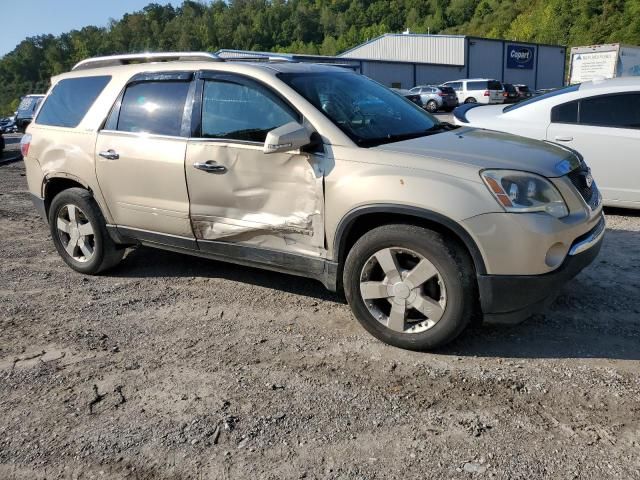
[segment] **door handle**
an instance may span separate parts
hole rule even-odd
[[[556,136],[555,139],[555,141],[564,142],[569,142],[573,141],[573,137],[571,136]]]
[[[110,148],[109,150],[99,152],[99,156],[109,160],[115,160],[119,159],[119,154]]]
[[[213,173],[222,174],[227,172],[227,168],[223,165],[219,165],[214,161],[210,160],[206,162],[197,162],[193,164],[194,167],[200,170],[207,172]]]

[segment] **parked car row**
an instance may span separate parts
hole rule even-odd
[[[519,84],[502,83],[498,80],[477,78],[479,79],[464,79],[446,82],[441,85],[418,85],[409,90],[393,89],[431,113],[441,111],[450,112],[459,105],[472,103],[483,104],[493,104],[514,103],[531,98],[535,93],[531,91],[527,85]]]

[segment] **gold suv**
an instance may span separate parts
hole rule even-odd
[[[144,245],[318,279],[329,289],[343,291],[357,319],[372,334],[388,344],[421,351],[439,346],[458,336],[478,312],[491,321],[515,321],[527,317],[596,257],[605,230],[599,191],[580,155],[567,148],[501,133],[451,125],[442,122],[394,92],[361,75],[339,67],[260,59],[221,59],[210,53],[188,53],[107,56],[81,61],[71,72],[52,78],[52,86],[22,141],[29,187],[36,206],[47,220],[56,248],[69,267],[86,274],[97,274],[118,264],[129,246]]]

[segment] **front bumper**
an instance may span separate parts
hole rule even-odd
[[[540,311],[560,293],[561,287],[574,277],[587,266],[592,263],[599,253],[604,236],[606,221],[602,218],[593,229],[575,240],[570,249],[569,254],[561,265],[554,271],[538,275],[478,275],[478,282],[481,306],[484,316],[484,320],[489,323],[517,323]]]

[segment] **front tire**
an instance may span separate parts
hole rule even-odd
[[[383,342],[405,349],[423,351],[437,348],[455,339],[467,326],[472,318],[476,295],[472,266],[462,251],[437,232],[411,225],[386,225],[374,229],[362,236],[355,244],[347,256],[343,277],[345,295],[356,318],[368,332]]]
[[[58,252],[67,265],[79,272],[86,274],[97,274],[118,264],[126,251],[115,244],[107,232],[105,220],[97,204],[92,196],[88,191],[81,188],[70,188],[59,193],[53,200],[49,209],[48,219],[53,242]]]
[[[438,111],[438,107],[437,103],[433,100],[431,100],[427,102],[426,106],[426,110],[430,113],[435,113]]]

